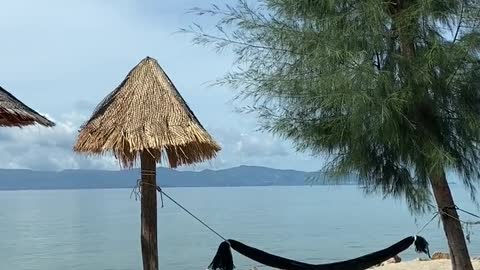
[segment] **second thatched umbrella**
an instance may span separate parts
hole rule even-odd
[[[4,89],[5,88],[0,87],[0,126],[5,127],[20,127],[33,125],[37,124],[48,127],[52,127],[55,126],[55,123],[51,121],[26,105],[14,96]]]
[[[147,57],[131,70],[121,84],[100,103],[89,120],[82,127],[73,151],[91,154],[102,154],[110,151],[120,160],[122,167],[132,167],[139,157],[141,165],[141,236],[142,253],[144,270],[158,270],[157,223],[156,172],[156,163],[166,161],[170,167],[174,168],[178,166],[201,162],[215,157],[220,147],[202,126],[166,74],[154,58]]]

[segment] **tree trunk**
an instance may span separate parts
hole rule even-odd
[[[143,270],[158,270],[158,258],[157,235],[157,212],[156,177],[156,163],[153,157],[147,150],[141,153],[141,179],[142,183],[141,188],[141,245],[143,264]]]
[[[455,206],[453,199],[444,171],[437,175],[431,175],[430,180],[439,211],[444,211],[441,216],[442,221],[449,248],[452,266],[452,270],[473,270],[464,235],[458,216],[456,209],[451,207]],[[414,39],[412,35],[412,29],[417,26],[417,18],[414,17],[410,18],[408,23],[403,22],[399,23],[396,18],[414,2],[410,0],[395,0],[390,2],[389,9],[393,22],[392,27],[393,34],[398,34],[398,39],[400,50],[400,54],[405,58],[403,65],[400,65],[400,71],[407,82],[410,76],[409,64],[415,56],[415,46]],[[430,124],[432,122],[423,120],[418,122]]]
[[[444,230],[448,243],[453,270],[473,270],[465,238],[458,214],[454,206],[454,202],[444,171],[438,176],[430,177],[432,188],[442,220]]]

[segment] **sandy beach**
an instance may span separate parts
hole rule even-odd
[[[384,266],[373,268],[370,269],[387,270],[451,270],[450,260],[444,259],[438,259],[440,260],[420,261],[409,261],[397,263],[388,264]],[[480,270],[480,260],[472,260],[473,264],[475,270]]]

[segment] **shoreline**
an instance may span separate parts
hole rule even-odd
[[[387,270],[451,270],[451,263],[449,259],[421,260],[417,259],[415,260],[407,261],[395,263],[389,263],[382,266],[374,267],[368,269]],[[472,262],[473,266],[475,270],[480,270],[480,259],[477,257],[473,257]]]

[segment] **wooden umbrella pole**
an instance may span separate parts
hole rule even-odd
[[[143,270],[158,270],[158,257],[157,234],[157,206],[156,183],[156,163],[152,155],[147,151],[143,151],[141,155],[141,179],[142,183],[141,188],[141,244],[143,264]]]

